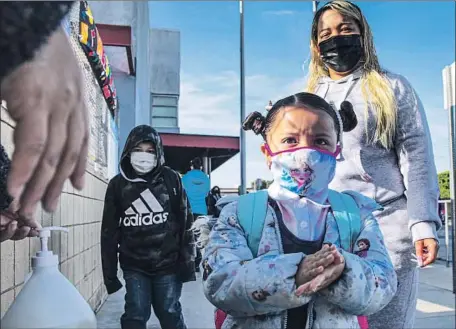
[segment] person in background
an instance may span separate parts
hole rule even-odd
[[[335,177],[330,186],[333,190],[353,190],[372,198],[383,206],[383,210],[375,213],[385,238],[385,242],[396,270],[399,284],[397,294],[387,307],[369,318],[370,329],[387,328],[413,328],[417,300],[418,274],[417,264],[411,260],[411,254],[415,252],[420,266],[424,267],[434,262],[437,256],[438,246],[437,230],[442,226],[438,213],[438,182],[430,134],[424,108],[417,94],[407,79],[402,76],[382,69],[377,57],[371,30],[360,8],[348,1],[331,1],[322,6],[315,14],[311,30],[311,57],[307,90],[320,96],[337,107],[346,100],[353,104],[359,124],[354,130],[344,135],[344,150],[337,167]]]
[[[438,206],[438,210],[440,218],[442,222],[442,224],[445,224],[445,207],[444,203],[439,203]],[[441,200],[440,196],[439,199],[440,200]]]
[[[194,158],[190,163],[191,170],[184,175],[182,179],[183,185],[188,197],[193,214],[195,219],[200,216],[204,216],[208,215],[206,203],[206,198],[210,190],[210,182],[209,178],[202,170],[202,162],[200,158]],[[201,256],[201,252],[197,247],[197,256],[195,261],[196,271],[199,272],[200,270]]]
[[[34,216],[37,205],[41,200],[45,211],[55,211],[65,181],[69,178],[76,189],[83,189],[88,143],[88,121],[80,68],[66,35],[60,25],[62,20],[69,11],[74,1],[1,1],[0,6],[0,51],[2,60],[0,62],[0,92],[2,100],[6,101],[7,111],[16,124],[13,135],[15,146],[11,164],[5,155],[0,156],[0,167],[9,169],[2,172],[2,210],[0,229],[2,233],[2,240],[8,236],[17,239],[36,235],[35,230],[41,228]],[[4,203],[9,202],[9,211],[7,216]],[[46,83],[42,82],[46,76]]]
[[[209,194],[206,199],[206,202],[208,211],[208,215],[216,217],[218,217],[219,213],[218,209],[216,206],[217,201],[221,198],[220,188],[218,186],[214,186],[211,190]]]
[[[106,194],[103,215],[101,237],[101,252],[104,283],[109,294],[115,293],[123,286],[117,276],[117,265],[119,260],[126,284],[125,311],[121,318],[121,329],[145,329],[151,314],[151,304],[163,329],[186,329],[180,301],[183,282],[196,281],[194,260],[195,252],[193,234],[190,229],[193,223],[193,218],[180,177],[175,171],[165,166],[162,142],[157,132],[151,126],[141,125],[131,131],[126,142],[120,161],[120,173],[109,182]]]

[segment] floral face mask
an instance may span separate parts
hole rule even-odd
[[[335,174],[336,158],[339,153],[339,148],[333,153],[319,149],[306,147],[296,148],[275,153],[271,151],[268,145],[265,146],[271,158],[271,164],[270,169],[273,175],[274,182],[284,188],[300,196],[309,198],[318,202],[322,202],[320,196],[327,195],[328,186]]]

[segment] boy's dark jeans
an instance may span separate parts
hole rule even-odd
[[[168,275],[152,277],[136,271],[124,271],[124,276],[126,289],[125,302],[125,312],[121,318],[121,325],[122,329],[146,329],[148,321],[151,315],[151,305],[159,321],[162,329],[186,329],[182,313],[182,309],[179,300],[181,296],[182,288],[182,284],[176,275]]]

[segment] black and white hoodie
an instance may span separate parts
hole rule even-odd
[[[190,230],[193,222],[193,218],[186,194],[182,187],[180,176],[174,171],[164,165],[164,159],[162,141],[157,132],[151,126],[143,125],[133,129],[130,133],[121,156],[120,165],[120,173],[110,181],[106,193],[102,224],[101,241],[101,249],[104,280],[108,293],[112,293],[120,289],[121,285],[117,277],[118,253],[121,269],[126,270],[135,270],[150,275],[178,274],[183,282],[195,280],[195,268],[194,264],[195,250],[193,234]],[[158,165],[150,174],[138,176],[131,166],[130,155],[132,149],[140,143],[145,141],[152,142],[157,152]]]

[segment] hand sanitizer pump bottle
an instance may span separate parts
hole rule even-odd
[[[4,316],[1,321],[1,329],[7,329],[56,328],[77,329],[81,328],[90,329],[97,329],[96,316],[89,305],[69,280],[59,271],[58,264],[58,256],[53,254],[48,248],[48,240],[51,231],[61,231],[68,232],[67,229],[59,227],[46,227],[40,230],[39,235],[41,242],[41,251],[37,252],[36,256],[32,258],[32,274],[26,282],[17,297]]]

